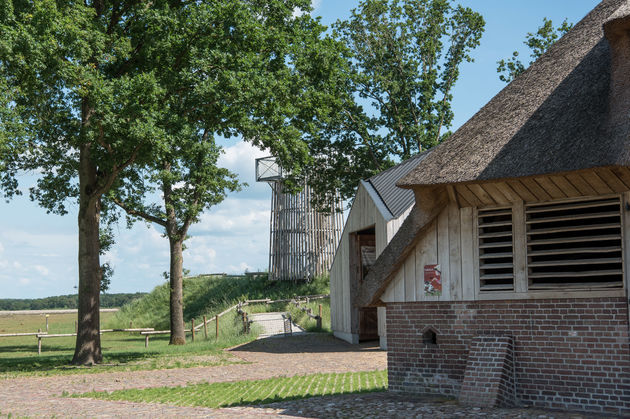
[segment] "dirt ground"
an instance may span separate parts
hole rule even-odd
[[[462,418],[475,417],[498,418],[587,418],[600,416],[526,409],[491,409],[465,408],[450,400],[398,396],[387,392],[357,395],[319,397],[305,400],[275,403],[270,405],[217,409],[182,407],[153,403],[140,403],[68,398],[61,395],[81,392],[168,386],[184,386],[189,383],[249,380],[321,372],[337,372],[381,370],[386,368],[386,353],[371,345],[350,345],[326,334],[263,339],[231,349],[230,354],[247,362],[223,366],[177,369],[21,378],[0,380],[0,416],[55,417],[200,417],[223,418],[233,417],[246,418],[262,417],[343,418],[410,418]]]

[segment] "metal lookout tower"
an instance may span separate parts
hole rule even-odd
[[[269,278],[275,280],[308,280],[329,271],[343,229],[343,215],[341,211],[341,200],[337,200],[335,211],[331,215],[318,212],[311,204],[312,191],[307,185],[297,194],[283,193],[285,174],[274,157],[256,158],[256,182],[268,182],[272,190],[270,230]]]

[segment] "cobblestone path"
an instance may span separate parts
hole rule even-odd
[[[148,371],[122,372],[8,379],[0,380],[0,417],[10,414],[14,417],[145,417],[160,418],[164,417],[193,418],[199,417],[222,418],[285,418],[289,417],[316,418],[478,418],[547,418],[570,419],[598,417],[527,409],[480,409],[464,408],[451,401],[396,396],[384,392],[360,395],[319,397],[306,400],[275,403],[259,407],[243,407],[219,409],[180,407],[154,403],[141,403],[67,398],[60,396],[65,392],[70,394],[79,392],[167,386],[184,386],[190,383],[246,380],[322,372],[366,371],[386,368],[386,353],[368,345],[352,346],[326,335],[304,335],[283,339],[263,339],[232,349],[231,353],[237,358],[249,363],[222,366]]]

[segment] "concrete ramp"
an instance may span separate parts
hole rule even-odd
[[[305,330],[287,318],[288,313],[284,312],[271,312],[267,313],[250,314],[249,319],[255,324],[257,324],[261,327],[262,331],[258,338],[269,337],[279,337],[288,336],[295,334],[305,333]]]

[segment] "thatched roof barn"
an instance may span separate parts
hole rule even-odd
[[[413,191],[417,204],[357,289],[355,307],[378,306],[387,309],[390,390],[407,392],[436,392],[459,397],[462,402],[474,404],[528,404],[551,407],[630,414],[630,364],[628,277],[630,266],[630,0],[604,0],[517,79],[512,82],[457,131],[397,182],[399,187]]]

